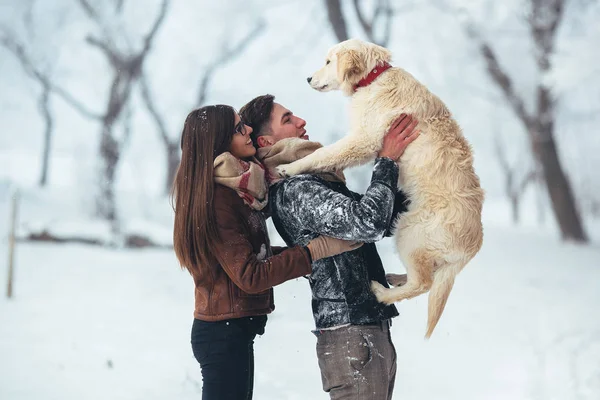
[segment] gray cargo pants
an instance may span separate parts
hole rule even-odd
[[[395,381],[397,357],[391,338],[388,320],[375,325],[352,325],[332,330],[325,330],[315,331],[317,338],[317,354],[324,391],[330,394],[331,400],[391,400]]]

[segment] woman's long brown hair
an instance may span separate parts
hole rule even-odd
[[[213,203],[214,189],[213,164],[215,157],[228,150],[234,133],[234,108],[224,105],[214,105],[200,108],[189,113],[184,124],[181,140],[182,157],[173,184],[171,201],[175,212],[174,231],[173,236],[175,253],[182,267],[191,272],[200,272],[201,266],[207,265],[216,253],[216,249],[221,239],[218,232]]]

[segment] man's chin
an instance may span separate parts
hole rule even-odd
[[[309,140],[309,136],[305,134],[301,136],[298,138],[305,140]]]

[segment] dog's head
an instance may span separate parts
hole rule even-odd
[[[312,88],[319,91],[341,90],[348,95],[352,94],[354,86],[372,70],[377,64],[391,61],[391,52],[383,47],[356,39],[350,39],[333,46],[329,51],[324,66],[307,79]]]

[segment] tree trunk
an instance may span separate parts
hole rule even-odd
[[[100,152],[102,164],[100,174],[100,180],[99,185],[100,191],[96,206],[96,214],[100,217],[112,221],[116,221],[116,203],[114,189],[114,183],[116,170],[120,155],[118,143],[113,138],[110,125],[104,124],[103,129],[100,146]]]
[[[562,168],[559,159],[554,139],[552,133],[542,135],[545,139],[534,144],[534,150],[542,166],[548,193],[551,200],[552,208],[561,231],[563,240],[571,240],[579,242],[587,242],[588,238],[583,228],[579,214],[576,208],[574,197],[569,181]],[[544,129],[552,130],[552,123]]]
[[[540,179],[538,183],[537,194],[537,219],[538,225],[544,225],[545,223],[545,219],[544,190],[545,189],[544,182]]]
[[[335,34],[338,41],[344,41],[348,39],[348,34],[346,25],[341,6],[340,0],[325,0],[328,17],[331,26]]]
[[[40,112],[42,112],[45,123],[44,143],[42,151],[42,160],[41,173],[39,183],[40,186],[46,186],[48,179],[49,162],[50,158],[52,136],[53,130],[53,118],[50,111],[50,88],[48,84],[44,84],[42,87],[42,94],[39,103]]]
[[[510,197],[511,203],[512,216],[513,224],[518,225],[520,220],[519,197],[518,193],[517,195],[513,195]]]
[[[533,131],[529,131],[534,153],[541,165],[553,210],[564,240],[573,240],[579,242],[587,242],[588,239],[581,222],[572,190],[568,179],[561,165],[554,137],[554,102],[550,90],[543,85],[539,85],[537,92],[537,117],[532,125]]]
[[[167,172],[165,186],[165,194],[169,194],[171,190],[178,167],[180,162],[179,147],[179,142],[171,143],[166,145],[167,153]]]
[[[113,130],[129,100],[129,96],[133,82],[136,78],[136,64],[131,63],[116,72],[111,88],[106,114],[102,121],[102,129],[99,153],[101,159],[102,165],[100,173],[100,191],[97,203],[97,215],[111,221],[115,221],[117,217],[116,208],[116,203],[114,187],[114,181],[121,153],[121,145],[114,136]]]

